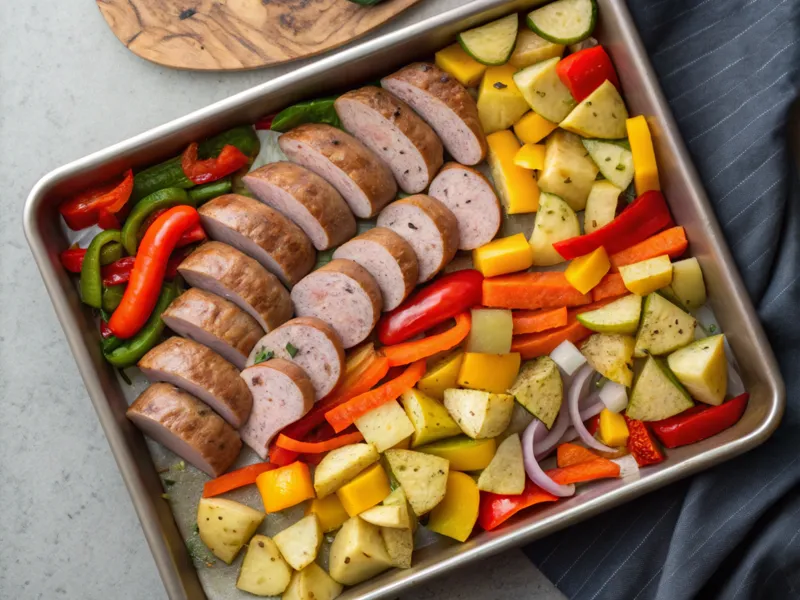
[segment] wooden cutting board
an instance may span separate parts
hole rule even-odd
[[[220,71],[253,69],[315,55],[352,41],[379,26],[421,0],[385,0],[377,5],[364,7],[347,0],[96,0],[102,15],[120,41],[136,55],[158,64],[179,69]]]

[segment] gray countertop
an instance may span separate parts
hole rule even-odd
[[[33,184],[51,169],[256,84],[294,67],[288,66],[248,73],[204,74],[167,70],[143,61],[127,51],[107,28],[94,3],[86,0],[32,1],[0,3],[0,178],[3,193],[0,197],[0,346],[0,398],[5,406],[0,424],[0,503],[4,512],[0,524],[0,598],[162,598],[166,597],[132,506],[25,241],[20,223],[24,201]],[[489,560],[484,566],[441,579],[412,594],[417,599],[458,598],[562,598],[518,550]],[[428,0],[396,20],[390,27],[407,24],[459,4],[458,0]]]

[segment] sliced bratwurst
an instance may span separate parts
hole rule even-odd
[[[271,440],[283,428],[304,416],[312,407],[315,401],[315,392],[309,376],[298,365],[283,359],[275,358],[247,368],[240,373],[253,398],[253,407],[249,418],[239,431],[243,442],[251,448],[264,460],[267,456],[267,447]]]
[[[397,191],[396,183],[389,167],[361,142],[344,131],[326,124],[304,124],[281,135],[279,139],[279,146],[290,160],[307,168],[324,178],[341,194],[356,217],[369,218],[375,215],[387,204],[395,198]]]
[[[356,231],[356,221],[347,204],[337,190],[324,179],[315,173],[297,164],[286,162],[275,162],[263,166],[243,176],[243,181],[254,195],[263,202],[286,216],[299,226],[311,240],[317,250],[325,250],[338,245],[354,236]]]
[[[223,243],[211,241],[202,245],[185,259],[177,269],[190,286],[197,287],[222,297],[234,303],[256,319],[264,331],[271,331],[291,318],[293,310],[289,293],[276,276],[268,271],[258,262],[233,247]]]
[[[458,224],[455,216],[443,203],[426,195],[419,194],[396,201],[383,210],[377,220],[378,227],[390,228],[406,240],[414,250],[419,264],[418,283],[430,280],[453,259],[459,247]]]
[[[458,223],[460,250],[473,250],[491,241],[497,233],[501,225],[502,215],[500,203],[489,180],[477,170],[450,161],[445,165],[432,182],[428,194],[448,207],[455,216]]]
[[[414,194],[425,190],[443,162],[443,148],[438,136],[424,120],[411,110],[409,106],[382,88],[370,86],[345,93],[335,101],[335,109],[345,128],[382,159],[390,167],[399,186],[406,193]]]
[[[199,288],[191,288],[174,300],[162,315],[163,322],[171,329],[180,335],[198,342],[209,347],[238,368],[242,369],[251,350],[264,333],[254,318],[231,302]]]
[[[218,415],[200,400],[170,384],[164,383],[155,383],[142,393],[128,409],[126,415],[144,434],[167,448],[189,463],[212,477],[217,477],[226,471],[236,459],[241,449],[242,443],[238,433]]]
[[[236,248],[255,259],[287,285],[293,285],[312,269],[316,259],[315,252],[310,240],[300,228],[279,212],[254,199],[235,194],[228,194],[216,198],[208,202],[198,209],[203,227],[212,239],[224,242]]]
[[[474,165],[482,161],[485,157],[487,149],[486,139],[481,126],[475,101],[466,89],[449,74],[430,63],[414,63],[381,80],[381,86],[408,104],[427,121],[439,136],[445,147],[455,160],[463,164]]]
[[[311,317],[299,317],[291,320],[260,339],[253,348],[247,362],[248,367],[260,363],[273,357],[289,360],[301,367],[310,378],[315,391],[316,398],[320,399],[330,393],[338,383],[344,372],[344,351],[340,338],[331,326],[319,319]]]
[[[336,259],[306,276],[292,289],[291,296],[297,316],[312,316],[327,322],[338,334],[345,349],[353,347],[367,338],[378,320],[382,307],[381,293],[378,284],[366,269],[351,260]]]
[[[252,404],[252,396],[247,387],[239,376],[239,370],[232,364],[221,356],[205,346],[191,340],[178,337],[172,337],[152,349],[138,362],[139,368],[151,382],[167,382],[187,391],[207,404],[235,428],[239,428],[248,418]]]
[[[333,259],[347,259],[358,263],[371,274],[379,286],[383,302],[383,310],[388,311],[397,307],[413,291],[418,279],[418,263],[414,250],[406,240],[390,229],[382,227],[376,227],[365,232],[339,247],[333,254]]]

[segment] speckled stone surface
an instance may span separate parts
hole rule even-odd
[[[136,58],[117,41],[90,0],[30,0],[26,2],[0,2],[0,212],[0,384],[0,449],[0,598],[160,599],[166,596],[129,499],[26,244],[21,225],[22,204],[35,181],[51,169],[270,78],[294,66],[240,74],[198,74],[166,70]],[[480,569],[472,568],[433,582],[405,597],[418,599],[562,598],[519,551],[513,551],[488,560]],[[459,4],[458,0],[428,0],[390,25],[395,28]]]

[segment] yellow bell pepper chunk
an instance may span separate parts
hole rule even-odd
[[[336,494],[350,517],[355,516],[376,505],[386,498],[391,492],[389,480],[382,466],[377,463],[360,474],[354,479],[337,490]]]
[[[516,352],[505,354],[493,354],[465,353],[457,381],[459,385],[466,388],[482,390],[494,393],[506,393],[515,380],[519,372],[521,360],[520,354]]]
[[[435,64],[441,69],[451,75],[466,87],[474,87],[479,84],[487,66],[480,63],[467,54],[458,43],[455,43],[435,53]]]
[[[431,512],[428,523],[428,528],[433,531],[463,542],[470,536],[478,517],[480,495],[477,485],[473,478],[463,473],[452,471],[448,473],[445,497]]]
[[[618,268],[626,289],[637,295],[643,296],[667,286],[672,282],[673,268],[668,256],[664,255],[624,266]]]
[[[527,169],[536,170],[542,170],[544,167],[544,163],[546,146],[543,144],[534,144],[526,143],[515,155],[514,161],[516,165]]]
[[[626,445],[629,437],[629,431],[624,418],[621,414],[614,413],[607,409],[603,409],[600,414],[599,423],[599,429],[600,437],[604,444],[613,447],[621,447]]]
[[[298,461],[289,465],[260,474],[256,479],[256,485],[261,495],[266,513],[273,513],[298,504],[315,496],[314,488],[308,466],[304,463]]]
[[[633,157],[634,169],[634,183],[637,196],[652,190],[661,190],[660,185],[655,155],[651,136],[648,124],[644,116],[640,115],[626,120],[628,138]]]
[[[416,449],[417,451],[445,458],[450,462],[450,471],[478,471],[486,468],[494,457],[496,450],[496,443],[494,438],[489,438],[474,440],[466,436],[462,435],[429,444]]]
[[[540,191],[536,180],[532,172],[514,164],[514,157],[521,146],[511,130],[505,130],[487,135],[488,153],[488,161],[495,186],[508,214],[513,214],[535,212],[538,208]]]
[[[533,263],[533,251],[524,234],[520,233],[507,237],[498,239],[473,250],[473,266],[486,277],[491,277],[528,269]]]
[[[537,144],[558,127],[558,124],[549,121],[533,111],[529,111],[518,121],[514,124],[513,129],[517,137],[525,144]]]
[[[312,499],[305,511],[305,515],[316,514],[323,532],[326,533],[336,530],[350,517],[338,498],[335,494],[331,494],[321,499],[317,498]]]
[[[461,363],[463,359],[463,353],[458,351],[445,357],[430,367],[422,378],[417,384],[417,388],[424,393],[440,401],[443,400],[444,390],[450,388],[455,388]]]
[[[610,269],[610,261],[606,250],[601,246],[589,254],[573,259],[570,263],[565,272],[565,277],[571,285],[583,294],[587,293],[598,284]]]

